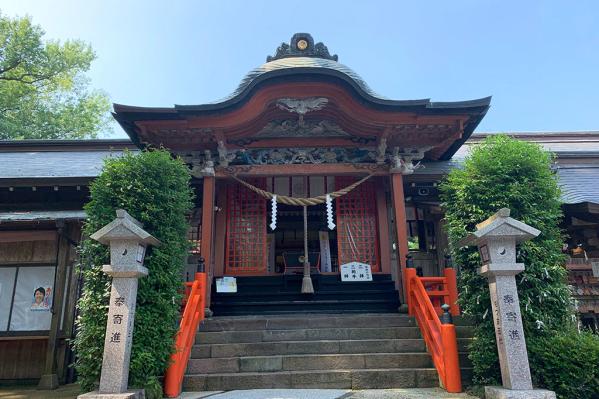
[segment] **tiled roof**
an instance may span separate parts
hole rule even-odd
[[[587,202],[599,204],[599,162],[594,165],[559,166],[557,172],[559,179],[559,183],[562,190],[562,200],[567,204],[573,204]]]
[[[320,70],[326,69],[342,73],[350,78],[365,92],[374,97],[382,99],[386,98],[374,92],[360,76],[350,68],[342,64],[335,61],[321,58],[307,57],[293,57],[291,58],[284,58],[268,62],[252,70],[243,78],[238,87],[234,92],[225,98],[216,103],[220,103],[235,97],[245,90],[257,77],[274,71],[283,70],[295,70],[295,68],[304,68]]]
[[[118,157],[122,155],[124,151],[116,150],[112,151],[108,150],[102,150],[98,151],[46,151],[24,152],[0,152],[0,179],[31,178],[70,178],[83,177],[92,178],[97,176],[100,172],[102,168],[104,159],[112,157]]]
[[[41,221],[49,221],[61,219],[75,220],[86,219],[86,212],[82,210],[60,210],[58,211],[24,211],[0,212],[0,222],[18,222]]]

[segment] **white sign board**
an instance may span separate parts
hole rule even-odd
[[[354,281],[373,281],[371,270],[371,266],[367,264],[359,262],[350,262],[345,264],[341,265],[341,281],[349,282]]]
[[[223,277],[221,278],[217,278],[216,281],[216,289],[218,293],[236,293],[237,291],[236,278],[234,277]]]

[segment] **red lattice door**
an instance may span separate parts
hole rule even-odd
[[[336,199],[337,239],[339,265],[355,261],[371,265],[372,272],[381,272],[381,267],[379,257],[379,250],[376,201],[374,182],[366,181],[347,194]],[[358,180],[352,177],[342,177],[336,176],[335,185],[337,190],[344,188]]]
[[[267,265],[266,217],[267,207],[267,200],[252,191],[237,183],[232,183],[227,186],[227,221],[225,273],[229,275],[246,275],[265,274]],[[249,183],[264,190],[267,182],[263,177],[262,178],[248,179]]]

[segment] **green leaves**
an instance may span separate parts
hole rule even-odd
[[[107,96],[102,92],[88,90],[89,81],[84,74],[90,67],[95,55],[89,45],[77,40],[70,40],[63,43],[56,41],[42,41],[44,33],[40,26],[33,25],[29,17],[11,19],[0,14],[0,140],[32,138],[37,139],[43,138],[50,139],[96,137],[100,129],[107,129],[111,121],[109,115],[110,103]]]
[[[162,375],[169,361],[177,328],[183,267],[187,254],[187,217],[192,207],[192,194],[189,184],[189,169],[179,160],[174,160],[167,151],[152,151],[134,155],[128,152],[121,158],[107,159],[102,174],[91,184],[91,201],[84,207],[89,217],[83,229],[87,237],[114,219],[116,209],[122,208],[143,223],[145,229],[162,242],[160,247],[149,249],[144,265],[149,269],[149,275],[139,281],[129,383],[130,387],[144,387],[149,398],[161,398],[161,390],[157,377]],[[109,261],[108,248],[87,238],[80,246],[80,268],[84,277],[84,286],[78,306],[80,316],[77,322],[78,333],[74,343],[77,359],[75,364],[83,391],[93,390],[97,385],[100,374],[110,286],[108,279],[101,270],[102,265]]]
[[[519,246],[517,259],[525,264],[526,270],[517,276],[517,281],[525,333],[527,340],[545,336],[568,325],[572,312],[570,294],[566,281],[566,274],[561,248],[563,240],[559,226],[562,216],[559,187],[550,167],[554,157],[536,144],[519,141],[504,135],[490,137],[474,148],[461,169],[453,169],[441,186],[442,198],[446,212],[447,231],[450,241],[454,245],[475,228],[475,224],[484,220],[505,206],[511,210],[511,216],[542,231],[540,236]],[[487,281],[478,275],[477,269],[480,265],[480,258],[475,248],[454,248],[452,252],[455,262],[459,267],[460,301],[463,311],[474,318],[477,327],[470,355],[474,368],[474,382],[478,384],[500,383],[497,353]],[[534,376],[543,372],[543,364],[531,362],[531,370]]]
[[[528,340],[528,344],[531,364],[542,365],[542,372],[535,373],[536,383],[554,390],[560,398],[593,399],[599,392],[599,340],[598,336],[585,331],[580,332],[575,329],[567,329],[563,331],[557,331],[545,336]]]

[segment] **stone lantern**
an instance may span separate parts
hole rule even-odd
[[[145,397],[143,391],[127,391],[130,359],[138,283],[138,279],[148,275],[148,269],[143,266],[147,245],[159,246],[161,242],[142,229],[142,224],[123,210],[116,210],[117,218],[106,226],[91,235],[92,239],[110,246],[110,265],[103,265],[103,272],[112,277],[112,284],[109,307],[99,391],[80,395],[79,398],[125,399]]]
[[[515,275],[525,270],[525,264],[516,262],[516,244],[529,240],[539,235],[540,231],[510,217],[510,210],[504,207],[494,215],[476,226],[477,230],[462,240],[458,245],[463,246],[477,245],[482,262],[479,273],[488,279],[502,379],[503,387],[485,387],[485,394],[487,399],[555,399],[555,392],[544,390],[533,390],[517,289]]]

